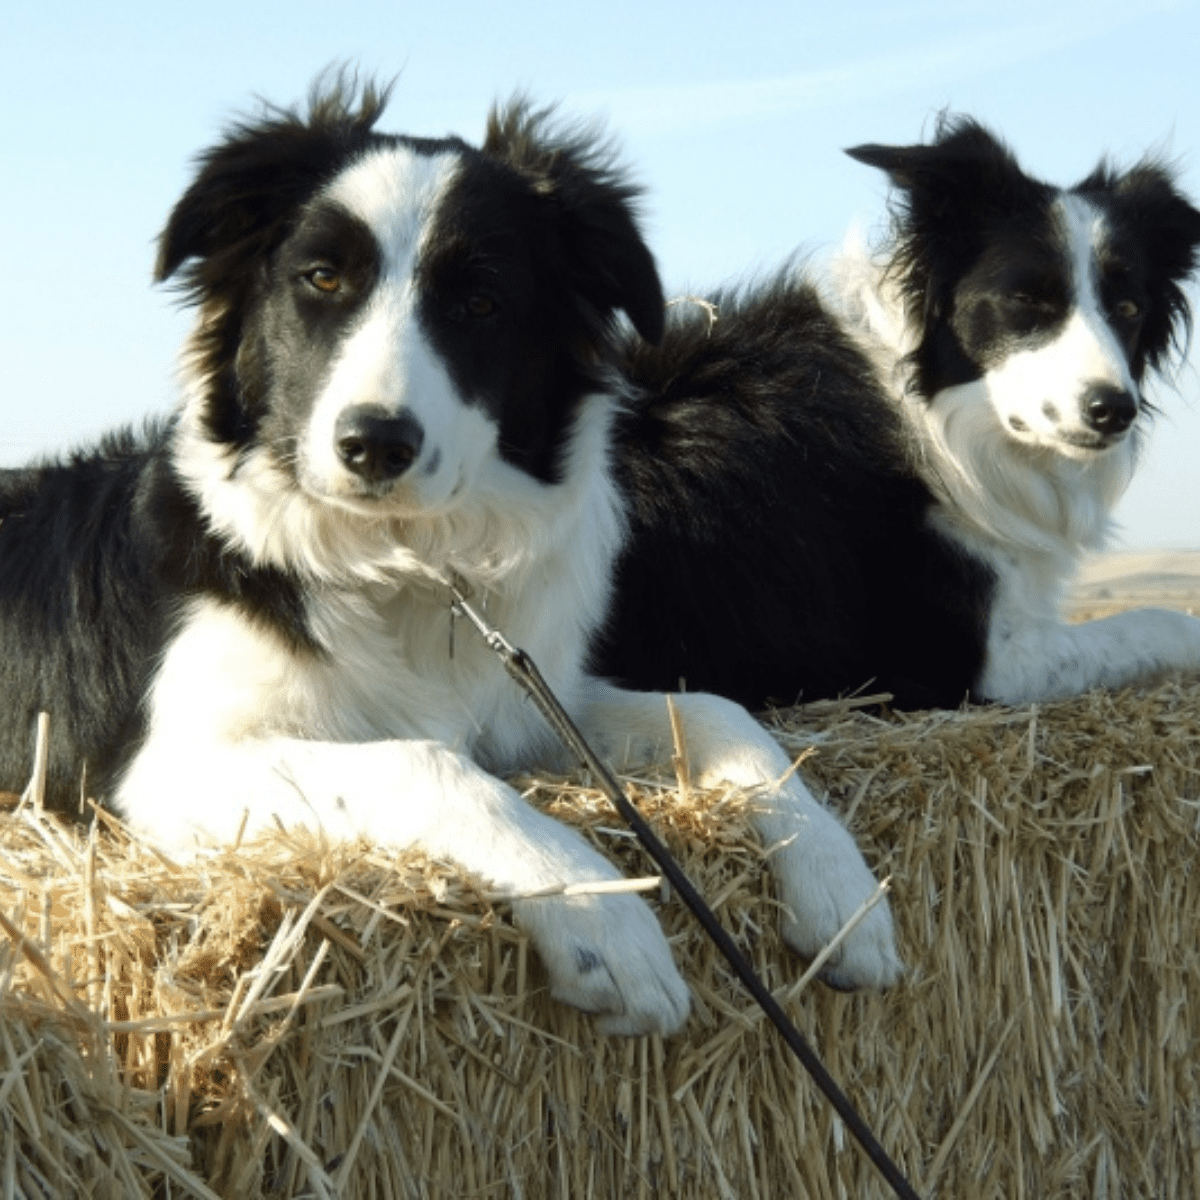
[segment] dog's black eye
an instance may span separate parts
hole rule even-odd
[[[339,272],[330,267],[317,267],[307,272],[304,277],[312,288],[325,294],[333,294],[340,290],[342,283],[342,278]]]
[[[1115,301],[1112,307],[1115,315],[1120,319],[1130,321],[1137,319],[1141,314],[1141,307],[1136,301],[1126,298]]]
[[[498,306],[492,297],[477,293],[467,297],[464,307],[467,316],[471,318],[480,319],[489,317],[495,314]]]

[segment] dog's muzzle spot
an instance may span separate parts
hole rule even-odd
[[[1051,401],[1045,401],[1042,406],[1042,414],[1051,422],[1057,425],[1061,420],[1061,415],[1057,407]]]
[[[1013,430],[1017,432],[1029,432],[1029,426],[1026,421],[1019,417],[1014,415],[1009,417],[1008,423]]]
[[[338,416],[334,430],[335,449],[340,462],[351,473],[370,484],[386,483],[398,478],[410,468],[420,453],[424,439],[424,432],[419,422],[409,413],[390,414],[381,407],[373,405],[358,405],[346,409]]]
[[[1082,399],[1081,406],[1082,417],[1087,426],[1098,433],[1109,436],[1123,433],[1131,426],[1137,416],[1138,408],[1136,399],[1126,390],[1109,385],[1094,384],[1087,389]]]

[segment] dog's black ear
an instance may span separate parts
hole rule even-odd
[[[655,261],[638,228],[635,204],[641,190],[628,179],[616,164],[610,145],[590,130],[563,131],[552,128],[550,110],[533,110],[522,97],[490,113],[483,153],[523,175],[537,193],[555,206],[557,229],[573,287],[589,301],[603,319],[622,309],[643,339],[656,344],[661,338],[664,325],[664,297]]]
[[[1184,343],[1191,324],[1191,312],[1183,285],[1195,277],[1200,266],[1200,212],[1176,187],[1173,172],[1164,164],[1149,157],[1123,173],[1116,173],[1105,162],[1072,190],[1104,208],[1111,208],[1120,225],[1131,230],[1148,277],[1156,283],[1151,289],[1153,301],[1145,316],[1139,343],[1150,366],[1158,367],[1173,345]]]
[[[939,118],[933,142],[902,146],[868,144],[845,150],[853,159],[886,172],[893,187],[905,194],[907,212],[918,220],[964,219],[1007,208],[1020,199],[1029,199],[1029,193],[1045,187],[1023,173],[1009,148],[985,127],[970,117],[944,114]]]
[[[915,178],[915,167],[917,158],[926,147],[922,145],[904,146],[895,146],[873,143],[869,143],[853,147],[846,148],[844,152],[853,159],[886,172],[894,186],[909,187]]]
[[[1134,227],[1155,268],[1173,280],[1182,283],[1196,272],[1200,247],[1200,211],[1177,189],[1171,171],[1161,164],[1147,160],[1115,178],[1112,192],[1124,218]],[[1079,190],[1087,191],[1086,180]]]
[[[174,208],[160,236],[154,278],[159,283],[172,277],[186,261],[196,260],[184,283],[195,299],[202,298],[211,279],[229,280],[241,274],[237,269],[280,240],[283,217],[321,186],[356,145],[364,143],[385,105],[389,89],[368,83],[360,89],[352,76],[339,72],[319,77],[310,94],[307,114],[267,106],[259,119],[233,125],[222,142],[199,157],[196,178]]]

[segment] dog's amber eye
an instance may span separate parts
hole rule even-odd
[[[1141,308],[1135,301],[1128,299],[1121,299],[1114,304],[1114,313],[1120,318],[1126,320],[1131,320],[1141,316]]]
[[[473,318],[485,318],[495,314],[497,307],[496,302],[489,296],[481,294],[473,294],[467,298],[465,308],[468,315]]]
[[[341,285],[341,276],[335,269],[327,267],[318,267],[309,272],[306,277],[311,286],[322,293],[329,294],[337,292]]]

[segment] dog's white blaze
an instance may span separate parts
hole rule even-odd
[[[406,275],[419,250],[421,238],[430,225],[439,203],[461,167],[460,157],[456,153],[421,154],[403,145],[372,151],[342,172],[328,186],[323,195],[363,220],[374,232],[385,252],[384,269]]]
[[[392,417],[408,412],[425,434],[421,454],[395,487],[395,504],[402,509],[436,509],[476,473],[495,443],[494,425],[479,412],[463,404],[441,359],[428,343],[419,321],[416,270],[438,205],[460,169],[456,154],[422,155],[402,147],[371,153],[329,187],[324,195],[361,219],[372,231],[381,252],[381,276],[353,331],[346,337],[313,410],[299,453],[302,484],[318,496],[333,498],[361,495],[361,484],[337,456],[335,430],[340,414],[360,404],[376,405]]]
[[[341,413],[361,404],[377,405],[391,417],[406,413],[416,420],[423,434],[422,450],[412,465],[394,485],[386,506],[404,511],[435,511],[473,478],[495,447],[496,427],[479,407],[463,403],[443,362],[425,338],[415,311],[415,290],[410,281],[387,279],[377,287],[355,331],[346,339],[314,408],[300,449],[301,481],[315,495],[332,499],[362,495],[361,481],[346,468],[337,455],[335,430]]]
[[[1054,213],[1060,233],[1071,293],[1071,312],[1063,328],[1052,341],[1028,350],[1017,349],[985,375],[982,382],[996,411],[1018,440],[1049,447],[1068,455],[1095,455],[1096,448],[1082,448],[1072,442],[1096,437],[1084,419],[1083,398],[1089,386],[1104,385],[1119,388],[1136,397],[1138,392],[1125,355],[1110,326],[1098,295],[1097,256],[1106,236],[1103,214],[1082,197],[1063,193],[1054,204]]]
[[[1109,236],[1108,226],[1103,213],[1088,201],[1077,195],[1064,194],[1056,207],[1060,222],[1065,229],[1072,268],[1072,279],[1076,301],[1076,316],[1092,340],[1081,351],[1081,358],[1092,372],[1087,381],[1119,387],[1137,399],[1139,391],[1131,372],[1127,356],[1114,333],[1099,293],[1099,257]]]

